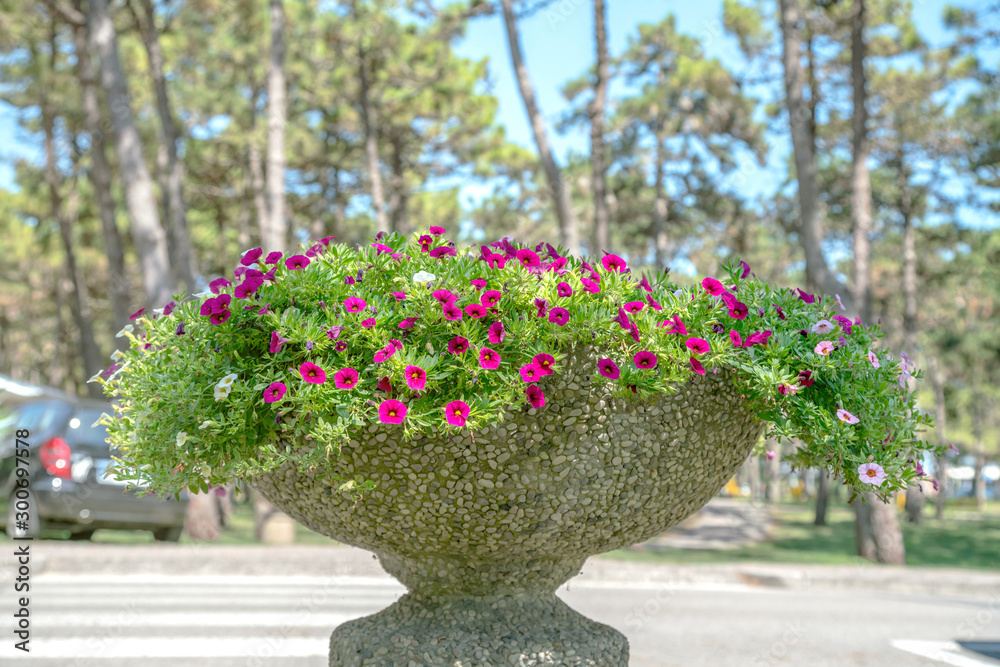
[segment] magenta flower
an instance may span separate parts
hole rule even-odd
[[[740,334],[736,330],[732,330],[729,335],[730,338],[734,346],[738,348],[743,346],[743,340]]]
[[[445,233],[447,231],[443,227],[437,226],[432,226],[428,229],[430,233],[436,236],[439,236]]]
[[[398,302],[406,299],[406,294],[403,292],[392,292],[391,294],[397,301]]]
[[[239,299],[247,298],[256,292],[264,282],[262,278],[256,277],[246,277],[242,283],[235,288],[234,292],[234,296]]]
[[[402,350],[403,346],[402,342],[397,339],[390,339],[388,344],[390,345],[398,351]]]
[[[230,310],[226,309],[221,312],[217,313],[213,312],[210,316],[210,323],[213,325],[219,325],[225,322],[229,319],[232,314]]]
[[[537,310],[537,317],[545,317],[548,312],[548,305],[547,300],[539,298],[534,298],[534,304]]]
[[[488,290],[481,295],[480,302],[487,307],[493,307],[498,303],[502,295],[502,293],[498,290]]]
[[[885,476],[884,470],[879,464],[872,462],[868,462],[859,466],[858,471],[859,477],[861,482],[869,485],[880,486],[884,480]]]
[[[462,310],[453,304],[444,304],[442,307],[442,311],[446,319],[453,321],[461,320],[463,316]]]
[[[560,282],[557,287],[557,295],[560,297],[570,297],[574,294],[572,288],[567,282]]]
[[[538,364],[542,371],[542,376],[553,374],[552,367],[555,358],[552,355],[544,353],[538,353],[533,358],[533,363]]]
[[[488,282],[484,279],[478,278],[470,280],[470,284],[474,286],[478,290],[484,289]]]
[[[685,341],[685,345],[696,354],[704,354],[710,352],[710,346],[709,342],[703,339],[695,337],[691,337]]]
[[[693,371],[698,374],[704,375],[706,372],[702,364],[694,357],[690,357],[689,362]]]
[[[619,378],[620,374],[620,370],[616,363],[608,358],[599,360],[598,365],[599,373],[606,378],[614,380]]]
[[[352,285],[356,284],[356,281],[354,277],[350,275],[346,275],[344,281],[345,281],[345,285]]]
[[[800,300],[808,304],[811,304],[815,302],[815,296],[811,294],[806,293],[801,289],[797,288],[799,295]]]
[[[327,337],[330,339],[337,339],[342,332],[345,327],[339,326],[331,326],[326,332]]]
[[[278,331],[273,331],[271,335],[270,345],[269,349],[270,353],[275,354],[279,353],[285,343],[290,341],[290,339],[281,337]]]
[[[624,305],[624,310],[629,313],[633,314],[641,312],[646,306],[645,302],[633,301],[634,302],[629,302]]]
[[[262,315],[267,314],[270,310],[270,303],[266,304],[257,311],[257,315]]]
[[[387,346],[376,352],[373,357],[373,363],[381,363],[392,357],[396,351],[395,347],[391,345],[387,345]]]
[[[654,353],[644,350],[634,354],[634,363],[636,368],[645,369],[650,369],[655,368],[657,361],[657,357]]]
[[[645,291],[649,294],[653,291],[647,277],[644,273],[640,282],[637,286]]]
[[[335,384],[336,387],[342,389],[350,389],[355,387],[359,378],[358,372],[353,368],[348,367],[337,371],[334,376]]]
[[[540,266],[540,260],[538,256],[534,251],[527,249],[517,250],[516,257],[523,267],[531,269]]]
[[[664,327],[671,323],[675,325],[665,333],[676,333],[682,335],[687,335],[687,330],[679,315],[673,315],[671,320],[666,320],[658,326]]]
[[[326,378],[326,373],[321,367],[311,362],[304,362],[299,369],[300,374],[306,383],[321,384],[325,382]]]
[[[548,320],[560,326],[564,326],[569,321],[569,312],[566,308],[556,307],[549,312]]]
[[[383,376],[378,382],[376,386],[379,390],[387,393],[391,393],[393,388],[389,380],[388,376]]]
[[[850,319],[843,316],[838,315],[833,317],[833,320],[840,324],[843,330],[845,335],[851,335],[852,331],[852,323]]]
[[[433,298],[438,301],[442,305],[449,305],[454,303],[458,300],[458,296],[446,289],[437,289],[432,294]]]
[[[393,250],[389,247],[383,244],[376,242],[372,242],[371,246],[377,249],[377,254],[384,254],[382,253],[392,254]]]
[[[532,362],[521,367],[519,371],[523,381],[527,383],[536,382],[544,376],[541,366],[533,362]]]
[[[526,396],[532,408],[538,409],[545,405],[545,398],[542,390],[537,384],[528,384],[526,391]]]
[[[491,269],[494,268],[501,269],[505,268],[506,259],[504,255],[488,252],[483,257]]]
[[[590,293],[598,293],[601,291],[598,283],[591,280],[585,278],[581,278],[581,282],[583,286],[584,290]]]
[[[466,314],[473,318],[478,318],[485,317],[488,312],[487,307],[479,303],[473,303],[466,306],[464,310]]]
[[[489,348],[483,347],[480,351],[479,359],[481,367],[488,370],[492,370],[497,369],[501,361],[501,356],[493,350]]]
[[[214,313],[219,314],[227,311],[233,297],[228,294],[220,294],[219,296],[207,299],[200,307],[200,314],[204,316],[208,316]]]
[[[706,277],[701,283],[706,292],[714,296],[718,296],[724,293],[726,290],[723,284],[713,277]]]
[[[605,270],[620,273],[625,273],[628,271],[628,267],[625,261],[620,256],[609,254],[603,257],[601,261]]]
[[[405,370],[404,375],[409,388],[416,391],[422,391],[425,387],[427,378],[427,374],[425,370],[417,366],[412,365],[408,365]]]
[[[176,305],[176,304],[173,300],[164,306],[163,313],[164,316],[169,316],[172,312]]]
[[[729,317],[736,319],[745,319],[749,311],[747,305],[741,302],[734,300],[729,309]]]
[[[361,327],[366,329],[370,329],[376,325],[376,318],[367,318],[360,323]]]
[[[776,304],[773,304],[776,311],[778,315],[779,319],[783,320],[787,319],[784,313],[784,310]]]
[[[432,237],[428,235],[421,235],[418,239],[418,244],[421,246],[422,252],[429,252],[430,245],[433,241]]]
[[[493,344],[501,344],[505,337],[505,330],[502,322],[498,321],[490,325],[488,332],[489,342]]]
[[[343,341],[338,341],[335,345],[335,351],[340,352],[347,350],[347,343]]]
[[[781,383],[778,388],[778,393],[783,396],[790,395],[795,395],[798,387],[784,383]]]
[[[647,298],[647,302],[650,307],[654,310],[658,311],[662,311],[662,307],[649,293],[646,298]]]
[[[241,264],[245,266],[250,266],[256,262],[261,257],[263,253],[262,249],[258,247],[250,250],[246,252],[243,256],[241,260]]]
[[[410,329],[419,318],[420,320],[419,316],[414,316],[412,317],[406,318],[398,324],[398,328],[403,329]]]
[[[265,260],[265,264],[269,265],[273,265],[278,263],[281,259],[283,255],[280,251],[273,251],[268,254]]]
[[[842,409],[838,409],[836,413],[838,419],[843,422],[851,425],[859,423],[860,420],[855,416],[846,410]]]
[[[405,418],[407,410],[406,405],[395,399],[389,399],[382,402],[379,407],[379,419],[381,423],[398,424],[403,422]]]
[[[832,342],[828,341],[821,341],[814,347],[814,352],[823,356],[827,356],[834,350],[834,346]]]
[[[214,294],[218,294],[224,289],[232,284],[228,279],[224,278],[219,278],[212,281],[209,285],[210,289]]]
[[[138,317],[144,312],[145,308],[140,308],[140,309],[128,317],[130,321],[134,320]]]
[[[311,260],[307,257],[302,255],[294,255],[285,260],[286,267],[290,270],[298,270],[303,269],[308,266]]]
[[[462,354],[469,349],[469,341],[465,338],[457,336],[449,341],[447,348],[450,353],[455,354]]]
[[[272,382],[264,391],[263,395],[265,403],[273,403],[281,400],[287,391],[286,385],[280,382]]]
[[[352,313],[362,312],[367,306],[367,302],[365,300],[358,297],[349,297],[344,301],[344,305],[347,312]]]
[[[464,401],[456,400],[447,404],[444,408],[446,420],[449,425],[461,427],[465,426],[470,410],[468,405]]]
[[[743,270],[741,275],[741,279],[745,279],[749,274],[751,270],[749,266],[745,261],[741,260],[739,265]]]
[[[446,245],[434,248],[429,251],[429,255],[433,258],[441,258],[445,256],[456,256],[457,254],[454,248]]]
[[[798,383],[801,387],[806,388],[810,387],[816,381],[812,376],[812,371],[808,370],[804,370],[799,372],[798,377]]]

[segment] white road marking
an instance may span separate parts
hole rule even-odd
[[[327,656],[328,652],[329,637],[304,638],[275,636],[271,637],[257,635],[244,637],[216,636],[134,637],[104,638],[98,637],[32,640],[30,653],[26,654],[13,648],[9,642],[4,642],[0,649],[0,659],[16,658],[20,660],[66,658],[96,659],[135,658],[186,659],[258,657],[262,658]]]
[[[962,647],[954,641],[899,640],[892,640],[891,645],[896,648],[916,655],[957,667],[994,667],[997,663],[992,660],[986,662],[962,654]]]

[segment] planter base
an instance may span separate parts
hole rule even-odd
[[[573,610],[554,595],[506,595],[440,600],[419,597],[410,593],[379,613],[343,624],[333,632],[330,644],[330,667],[504,667],[628,667],[629,643],[623,634],[608,626],[589,619]]]

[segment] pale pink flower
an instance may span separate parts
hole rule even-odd
[[[849,424],[855,424],[859,423],[859,419],[851,413],[846,410],[842,409],[838,409],[836,414],[838,419],[843,422]]]
[[[885,476],[884,470],[879,464],[872,462],[868,462],[859,466],[858,471],[859,477],[861,482],[869,485],[880,486],[884,480]]]
[[[834,347],[833,343],[829,341],[821,341],[815,346],[814,351],[815,353],[823,356],[827,356],[833,351]]]

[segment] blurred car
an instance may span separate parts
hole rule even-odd
[[[61,392],[46,389],[23,395],[6,394],[0,406],[0,510],[6,518],[3,528],[8,535],[38,536],[44,528],[62,528],[71,530],[71,539],[89,539],[99,528],[151,530],[157,541],[177,541],[182,533],[188,500],[185,496],[178,500],[161,499],[152,495],[143,497],[143,489],[124,490],[126,483],[105,472],[112,460],[105,427],[95,423],[103,413],[112,411],[105,401],[83,400]],[[29,505],[27,522],[18,527],[15,492],[17,488],[17,466],[25,467],[24,462],[18,463],[16,453],[16,432],[19,428],[28,430],[29,454],[27,458]]]

